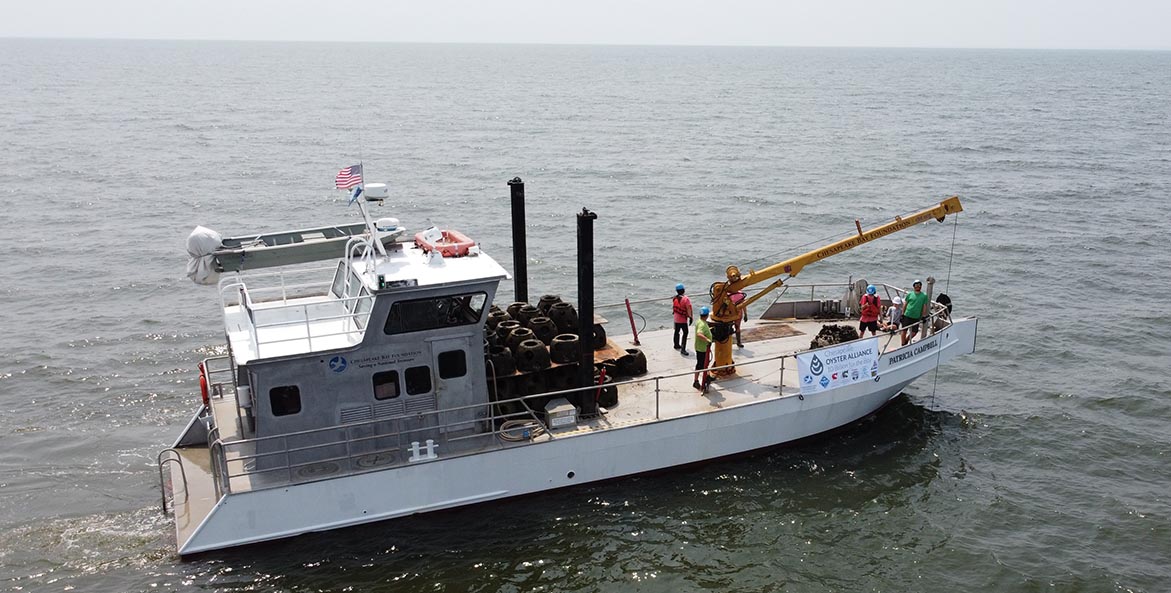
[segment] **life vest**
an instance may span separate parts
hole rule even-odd
[[[861,315],[864,317],[873,317],[877,318],[881,312],[881,302],[877,296],[869,294],[866,294],[861,297],[860,305],[861,303]]]
[[[673,297],[673,314],[685,317],[690,317],[690,312],[686,306],[682,304],[682,296],[676,295],[678,296]]]

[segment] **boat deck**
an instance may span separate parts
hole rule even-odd
[[[186,542],[212,510],[217,501],[211,467],[209,449],[205,447],[187,447],[176,450],[179,460],[182,464],[184,480],[180,486],[173,481],[171,486],[179,491],[175,491],[174,517],[177,541]]]
[[[797,396],[800,392],[796,361],[790,357],[775,361],[778,356],[795,354],[809,349],[810,342],[825,324],[857,324],[850,320],[810,320],[768,321],[752,320],[742,324],[743,348],[733,347],[733,359],[737,365],[735,374],[715,379],[705,394],[693,387],[694,373],[686,371],[694,368],[696,357],[691,348],[695,333],[689,334],[689,348],[687,357],[671,347],[673,329],[648,331],[639,336],[640,348],[647,357],[648,379],[620,386],[618,405],[608,410],[596,420],[582,423],[573,430],[559,430],[554,434],[562,435],[673,418],[756,402],[768,398]],[[880,335],[879,344],[883,351],[899,347],[897,333]],[[633,347],[630,336],[620,336],[614,341],[619,349]]]

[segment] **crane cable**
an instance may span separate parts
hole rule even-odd
[[[955,213],[953,220],[953,235],[949,255],[949,262],[945,285],[946,290],[950,291],[950,278],[952,266],[954,259],[954,251],[956,235],[958,224],[959,213]],[[944,348],[940,347],[936,349],[936,364],[933,375],[933,383],[931,401],[932,408],[935,408],[935,398],[938,379],[938,372],[941,354]],[[951,323],[950,314],[947,321]]]
[[[814,245],[821,245],[828,241],[841,238],[857,234],[853,231],[850,230],[832,234],[819,239],[814,239],[803,244],[792,246],[770,254],[765,254],[754,259],[743,262],[739,265],[749,267],[754,263],[762,261],[773,261],[780,255],[805,249]],[[896,216],[895,221],[910,214],[911,213],[905,213],[901,216]],[[954,244],[954,234],[953,236],[953,246]]]

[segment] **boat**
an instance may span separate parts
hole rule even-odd
[[[958,197],[871,229],[767,268],[743,271],[734,266],[710,289],[715,362],[698,376],[693,359],[668,346],[670,329],[638,332],[633,306],[665,307],[663,300],[625,301],[607,316],[626,315],[632,333],[608,336],[593,293],[593,211],[578,212],[578,301],[575,305],[550,294],[529,305],[523,226],[523,181],[510,181],[513,201],[514,276],[462,232],[428,229],[410,239],[383,240],[383,232],[402,234],[397,221],[372,221],[364,203],[382,199],[382,192],[368,192],[359,203],[365,231],[353,231],[328,266],[283,265],[310,257],[294,248],[271,267],[224,274],[218,281],[227,352],[199,362],[200,399],[193,400],[194,413],[176,440],[157,456],[163,511],[173,517],[177,551],[181,556],[552,490],[748,453],[835,430],[874,413],[918,378],[951,359],[975,350],[977,317],[956,318],[942,294],[930,299],[920,337],[905,345],[897,329],[867,338],[828,336],[854,322],[865,280],[829,285],[797,285],[792,280],[801,267],[925,221],[942,220],[961,211]],[[759,317],[740,323],[741,348],[732,349],[733,321],[766,295],[774,297]],[[516,301],[503,307],[494,303],[501,283],[512,279]],[[885,305],[905,292],[893,285],[875,284]],[[747,299],[734,293],[769,283]]]
[[[350,223],[224,238],[215,231],[201,226],[196,228],[187,239],[187,248],[189,256],[188,276],[198,284],[216,284],[221,273],[300,264],[342,257],[351,240],[372,232],[384,245],[396,241],[406,229],[399,227],[396,218],[381,219],[370,230],[365,222]],[[376,199],[387,194],[386,184],[372,183],[362,192]]]

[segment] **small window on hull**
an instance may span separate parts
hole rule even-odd
[[[426,393],[431,391],[431,375],[429,367],[423,366],[409,368],[405,371],[404,375],[406,391],[408,395],[416,395]]]
[[[466,359],[465,354],[463,350],[454,350],[440,353],[437,358],[438,362],[438,370],[440,378],[445,379],[456,378],[465,376],[467,372]]]
[[[294,385],[281,386],[270,389],[270,402],[274,416],[281,416],[297,414],[301,411],[301,399],[298,386]]]
[[[400,393],[398,378],[398,371],[392,370],[373,374],[373,386],[375,398],[379,400],[393,399],[399,397]]]

